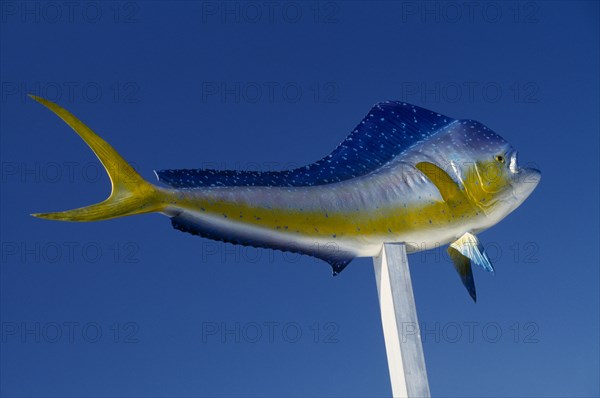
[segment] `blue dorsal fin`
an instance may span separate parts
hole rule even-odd
[[[192,188],[212,186],[311,186],[339,182],[364,175],[379,168],[413,145],[428,138],[456,120],[418,106],[396,101],[387,101],[376,104],[359,124],[339,146],[326,157],[312,164],[291,170],[266,172],[202,169],[159,170],[155,172],[160,181],[175,188]]]

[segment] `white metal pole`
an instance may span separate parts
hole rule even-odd
[[[398,397],[430,397],[430,393],[418,321],[405,245],[401,243],[384,244],[379,256],[373,258],[380,306],[387,357],[393,396]]]

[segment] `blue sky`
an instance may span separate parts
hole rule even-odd
[[[477,119],[496,131],[519,150],[521,162],[535,164],[543,173],[542,182],[530,198],[510,216],[480,236],[496,267],[495,277],[475,270],[479,303],[472,304],[443,249],[409,256],[432,394],[436,396],[599,396],[599,349],[599,8],[597,2],[497,2],[477,4],[433,2],[216,2],[23,2],[3,1],[0,18],[1,259],[0,270],[1,325],[0,394],[6,396],[390,396],[390,386],[371,259],[357,259],[336,279],[326,264],[310,258],[215,243],[173,230],[168,219],[156,214],[89,224],[56,223],[29,217],[31,212],[64,210],[99,201],[109,193],[109,183],[91,152],[64,123],[24,95],[31,92],[61,103],[104,137],[150,181],[153,169],[206,167],[269,170],[294,167],[320,159],[342,141],[375,102],[391,99],[403,100],[457,118]]]

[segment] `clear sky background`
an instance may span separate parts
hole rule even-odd
[[[97,202],[109,193],[109,182],[92,153],[64,123],[24,94],[31,92],[58,102],[90,125],[152,181],[152,169],[205,167],[270,170],[299,166],[321,158],[343,140],[375,102],[391,99],[403,100],[453,117],[480,120],[519,149],[521,162],[536,165],[544,173],[540,186],[519,209],[480,237],[498,270],[495,277],[475,269],[479,302],[473,305],[442,248],[409,257],[432,395],[441,396],[599,396],[599,8],[597,2],[492,2],[471,6],[462,2],[289,2],[285,3],[241,2],[18,2],[1,2],[1,296],[1,396],[387,396],[391,395],[372,261],[366,258],[356,260],[338,277],[332,279],[329,265],[310,258],[216,243],[173,230],[165,216],[147,215],[90,224],[59,223],[31,218],[28,213],[63,210]]]

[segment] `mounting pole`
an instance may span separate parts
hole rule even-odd
[[[379,256],[373,258],[377,285],[386,350],[393,397],[430,397],[430,393],[417,315],[407,257],[405,243],[385,243]]]

